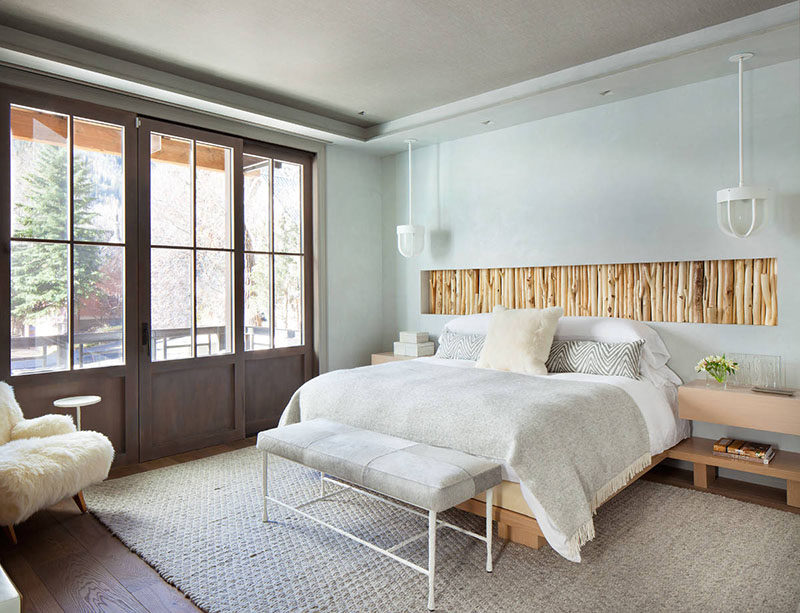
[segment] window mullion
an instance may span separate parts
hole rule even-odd
[[[68,216],[68,235],[69,239],[68,254],[69,294],[67,308],[67,370],[74,370],[73,357],[74,337],[75,333],[74,328],[75,291],[74,244],[74,116],[68,115],[68,195],[69,199]]]
[[[196,212],[196,177],[197,173],[196,156],[196,141],[192,138],[191,157],[191,165],[192,169],[191,178],[191,193],[192,199],[191,220],[193,241],[192,244],[192,280],[191,284],[192,294],[192,316],[190,334],[191,357],[197,357],[197,298],[196,293],[197,271],[197,235]]]
[[[270,240],[269,248],[270,252],[269,258],[270,276],[270,294],[269,298],[270,306],[270,331],[271,339],[270,348],[276,348],[275,337],[276,321],[275,298],[275,259],[274,255],[275,243],[274,204],[275,159],[270,165],[269,200],[269,208]]]

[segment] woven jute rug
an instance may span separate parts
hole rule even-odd
[[[493,574],[485,573],[485,545],[451,530],[441,529],[437,538],[437,609],[441,611],[582,611],[797,611],[800,603],[800,516],[691,490],[638,481],[602,507],[595,519],[597,537],[582,549],[583,563],[567,562],[548,547],[537,551],[495,538]],[[270,508],[272,523],[261,523],[260,455],[253,447],[105,482],[86,491],[89,508],[112,532],[203,609],[222,612],[315,611],[426,611],[427,586],[425,576],[273,504]],[[426,528],[426,520],[352,492],[347,492],[303,509],[386,548]],[[273,495],[295,504],[319,494],[319,474],[292,463],[272,459],[270,481]],[[399,552],[422,566],[427,563],[425,538]],[[480,532],[483,520],[459,511],[449,511],[447,519]]]

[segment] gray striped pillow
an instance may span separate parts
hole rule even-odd
[[[601,375],[622,376],[639,380],[639,364],[645,340],[639,340],[634,342],[612,343],[593,341],[564,341],[554,340],[551,346],[549,357],[546,365],[548,372],[555,373],[571,372]]]
[[[486,336],[479,334],[461,334],[445,330],[439,338],[439,346],[435,357],[446,359],[456,359],[477,361],[483,348]]]

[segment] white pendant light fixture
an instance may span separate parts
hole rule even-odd
[[[416,139],[407,139],[406,142],[408,146],[408,197],[409,219],[408,224],[397,226],[397,231],[398,251],[405,257],[409,258],[418,255],[423,251],[424,245],[424,226],[417,225],[413,225],[411,212],[412,204],[412,171],[411,156],[412,144],[416,142]]]
[[[744,181],[743,156],[743,62],[753,57],[753,53],[740,53],[730,57],[729,61],[738,63],[738,96],[739,104],[738,108],[739,148],[739,186],[727,188],[717,191],[717,221],[720,228],[724,233],[737,238],[746,238],[763,226],[766,216],[766,205],[772,196],[772,188],[765,187],[745,186]]]

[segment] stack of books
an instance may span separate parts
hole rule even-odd
[[[712,453],[714,456],[726,457],[734,459],[767,464],[774,458],[776,450],[773,445],[761,444],[737,439],[721,438],[714,443]]]
[[[401,331],[399,334],[399,341],[394,341],[394,354],[398,355],[416,357],[430,356],[434,355],[434,343],[429,340],[428,333],[424,332]]]

